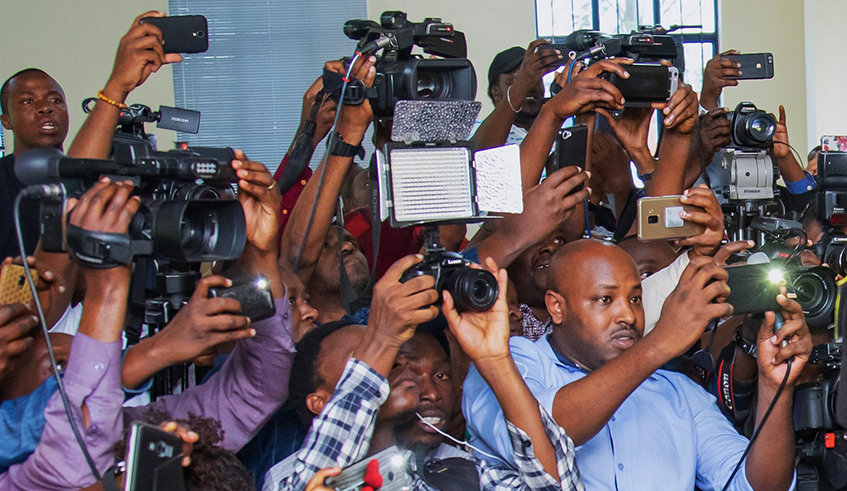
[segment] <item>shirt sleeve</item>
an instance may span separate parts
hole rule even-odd
[[[696,481],[698,487],[707,490],[722,490],[750,441],[737,432],[718,408],[714,397],[682,375],[678,376],[688,388],[686,395],[689,402],[694,420],[695,439],[698,463]],[[747,479],[745,462],[734,477],[727,491],[754,491]],[[796,473],[790,489],[794,489],[796,481]]]
[[[191,388],[180,394],[164,396],[150,406],[167,411],[175,419],[186,418],[189,413],[218,420],[225,431],[222,447],[235,452],[249,441],[252,437],[288,397],[288,383],[295,350],[292,338],[291,312],[286,292],[282,299],[274,299],[276,315],[251,325],[257,331],[254,337],[238,341],[222,369],[205,383]],[[124,408],[128,421],[141,416],[150,405],[134,408]]]
[[[120,382],[121,362],[121,342],[103,343],[79,332],[73,339],[70,356],[63,380],[77,427],[100,474],[105,471],[115,463],[113,444],[122,438],[121,406],[123,398]],[[78,489],[91,485],[95,480],[74,436],[58,391],[50,400],[45,410],[45,428],[35,452],[24,462],[11,466],[8,471],[0,475],[0,490],[55,490]],[[90,424],[87,428],[83,427],[81,409],[83,405],[87,406]]]
[[[273,467],[266,476],[265,489],[274,489],[280,491],[302,491],[310,479],[319,470],[330,467],[346,467],[364,457],[367,453],[378,409],[388,397],[390,388],[386,379],[362,361],[350,357],[335,391],[321,413],[315,418],[302,446],[296,454],[293,470],[280,477]]]
[[[645,317],[645,322],[644,335],[648,334],[655,326],[660,316],[665,300],[676,287],[683,272],[690,262],[689,253],[683,253],[672,263],[667,267],[642,280],[642,286],[643,290],[642,299]]]
[[[797,195],[809,192],[815,189],[817,186],[815,179],[810,172],[806,171],[803,179],[795,182],[791,182],[785,181],[785,186],[789,193]]]
[[[518,470],[509,467],[489,464],[485,459],[481,463],[481,490],[489,490],[502,491],[519,489],[549,491],[559,490],[572,491],[582,491],[584,488],[575,463],[575,452],[573,442],[543,407],[539,406],[543,423],[548,437],[555,447],[559,482],[547,473],[533,451],[531,439],[525,432],[508,421],[506,421]]]

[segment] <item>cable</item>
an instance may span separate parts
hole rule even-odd
[[[773,144],[779,143],[788,146],[793,152],[797,159],[798,164],[802,165],[802,159],[799,153],[794,147],[787,143],[779,141],[773,141]]]
[[[356,61],[363,55],[358,49],[350,61],[341,89],[341,94],[334,121],[329,133],[325,153],[322,158],[321,163],[321,172],[318,179],[318,185],[315,197],[306,226],[303,239],[298,248],[295,257],[292,269],[295,274],[298,270],[311,229],[322,189],[328,163],[328,158],[331,152],[336,135],[336,130],[340,115],[344,106],[344,99],[347,87],[353,67]]]
[[[721,491],[726,491],[740,468],[741,465],[749,453],[760,432],[763,427],[785,387],[789,377],[792,365],[792,359],[788,359],[786,373],[773,399],[767,409],[760,423],[753,433],[749,442],[745,450],[726,483],[723,487]]]
[[[19,193],[15,199],[13,213],[19,251],[24,263],[24,273],[33,296],[39,319],[45,338],[50,361],[57,384],[57,388],[67,417],[75,438],[96,481],[100,481],[101,477],[75,422],[74,417],[57,364],[44,313],[30,270],[27,264],[21,224],[20,205],[22,198],[32,195],[25,189]]]
[[[420,414],[416,412],[416,415],[420,420],[422,422],[441,435],[449,439],[455,443],[459,445],[465,445],[485,456],[499,460],[501,460],[501,458],[486,452],[473,445],[466,441],[462,441],[457,439],[445,432],[435,426],[424,419]]]

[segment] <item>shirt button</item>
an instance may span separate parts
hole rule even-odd
[[[286,320],[288,320],[289,316],[288,313],[284,313],[283,315],[283,319]]]
[[[287,209],[283,209],[282,212],[283,215],[287,215],[288,214],[288,210]]]
[[[95,363],[93,368],[94,368],[95,371],[100,372],[104,371],[105,369],[105,365],[102,363]]]
[[[611,417],[611,421],[613,422],[617,419],[614,417],[615,416]]]
[[[618,468],[619,470],[623,470],[624,469],[624,465],[622,464],[618,464]]]
[[[305,180],[301,180],[300,183],[301,185],[305,186],[307,183],[307,181]]]

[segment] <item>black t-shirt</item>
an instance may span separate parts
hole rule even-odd
[[[0,260],[20,255],[18,245],[13,216],[15,197],[24,187],[14,174],[14,155],[10,154],[0,159]],[[35,199],[27,199],[22,202],[20,207],[21,217],[21,224],[26,254],[31,255],[37,246],[40,234],[39,212],[40,208],[39,201]]]

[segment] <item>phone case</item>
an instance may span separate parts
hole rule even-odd
[[[210,297],[232,298],[240,302],[241,308],[239,315],[249,317],[252,321],[256,321],[268,318],[276,313],[275,305],[267,284],[267,280],[263,278],[253,278],[251,280],[239,283],[227,288],[212,288],[208,291]]]
[[[201,53],[208,50],[208,30],[207,19],[200,15],[188,15],[190,16],[156,17],[143,18],[140,22],[154,25],[162,31],[163,47],[164,53]]]
[[[605,74],[606,78],[617,87],[626,101],[624,107],[648,107],[653,103],[667,102],[678,87],[679,81],[679,70],[674,66],[669,67],[658,64],[634,64],[625,66],[631,77],[624,79],[613,73]]]
[[[723,56],[741,64],[740,70],[742,71],[741,77],[726,77],[731,79],[742,80],[772,79],[774,75],[773,55],[770,53],[750,53],[752,54],[727,55]]]
[[[780,292],[780,283],[772,282],[769,276],[772,270],[779,267],[771,263],[749,264],[725,268],[729,276],[727,283],[730,288],[730,294],[726,301],[733,306],[733,315],[748,313],[761,313],[769,311],[777,311],[781,308],[775,299]]]
[[[126,473],[124,491],[184,491],[183,473],[181,464],[183,456],[183,443],[181,438],[174,434],[166,432],[154,426],[139,422],[133,422],[130,428],[126,464]]]
[[[23,267],[15,264],[5,264],[0,272],[0,304],[6,304],[21,303],[27,305],[31,303],[33,299],[30,287],[27,282]],[[31,268],[30,271],[34,282],[38,285],[38,272]]]
[[[691,205],[685,205],[681,203],[679,194],[670,196],[665,196],[641,198],[638,202],[638,238],[643,241],[678,239],[699,235],[705,231],[705,226],[683,220],[678,214],[683,211],[692,212],[705,212],[702,208]]]
[[[549,176],[554,172],[564,167],[571,166],[575,166],[585,169],[586,165],[588,137],[588,127],[584,124],[578,124],[573,126],[561,129],[557,137],[555,150],[552,158],[548,159],[546,166],[546,175]],[[580,185],[572,190],[568,195],[573,194],[583,189],[584,185]]]

